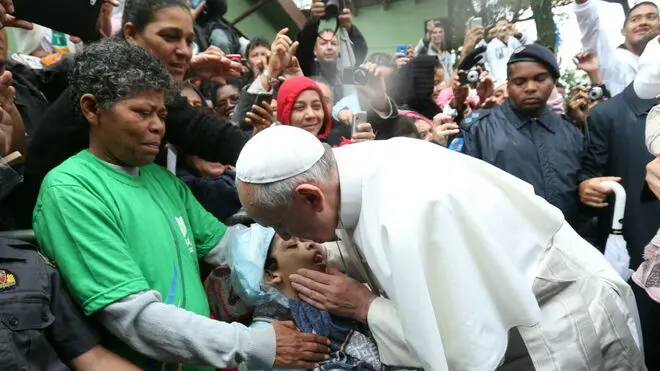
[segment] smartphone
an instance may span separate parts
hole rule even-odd
[[[192,9],[197,9],[202,2],[204,0],[191,0],[191,5]]]
[[[51,0],[47,1],[41,0],[22,0],[20,1],[14,1],[15,11],[14,16],[20,19],[38,24],[56,31],[79,37],[84,41],[98,39],[99,37],[96,27],[97,20],[103,0],[59,0],[55,1]]]
[[[357,112],[353,112],[352,121],[351,131],[351,135],[354,135],[357,131],[358,133],[358,126],[363,123],[367,123],[367,113],[364,111],[355,111]]]
[[[408,46],[405,44],[400,44],[396,46],[395,54],[396,53],[404,54],[403,55],[404,57],[407,56],[408,52]]]
[[[270,105],[272,98],[273,97],[269,94],[257,94],[255,98],[253,104],[254,105],[264,108],[263,107],[262,103],[265,102],[266,102]]]
[[[469,29],[472,30],[478,28],[483,28],[483,19],[480,17],[475,17],[469,20]]]

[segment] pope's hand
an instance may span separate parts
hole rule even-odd
[[[276,341],[276,352],[274,366],[280,369],[314,369],[317,363],[328,359],[330,341],[324,337],[315,334],[299,332],[291,321],[286,322],[274,321],[272,325],[275,331]]]
[[[333,268],[329,268],[328,273],[324,273],[305,269],[300,269],[297,273],[289,277],[293,287],[298,293],[301,299],[319,309],[328,311],[336,316],[352,318],[361,322],[366,323],[368,310],[371,303],[376,297],[367,287],[358,281],[353,279]]]
[[[606,197],[613,192],[611,188],[602,185],[600,184],[606,181],[611,181],[618,182],[622,179],[618,177],[600,177],[596,178],[593,178],[583,181],[579,185],[579,196],[582,203],[595,208],[602,208],[609,205],[605,202]]]

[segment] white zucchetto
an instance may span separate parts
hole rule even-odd
[[[256,135],[247,142],[240,154],[236,164],[236,177],[243,182],[253,184],[265,184],[280,181],[300,174],[310,169],[323,155],[325,151],[323,144],[312,134],[302,129],[286,125],[278,125],[264,130]]]

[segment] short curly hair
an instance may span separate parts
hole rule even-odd
[[[168,102],[179,93],[171,76],[163,67],[156,58],[140,47],[132,45],[121,39],[111,38],[87,45],[75,58],[73,68],[69,75],[69,82],[74,105],[80,112],[80,99],[85,94],[92,94],[96,99],[98,107],[105,110],[111,109],[118,101],[130,98],[144,92],[164,92]]]

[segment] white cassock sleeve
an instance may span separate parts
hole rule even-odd
[[[381,362],[388,366],[400,366],[422,368],[423,366],[417,357],[408,348],[403,331],[402,325],[395,307],[391,301],[382,297],[378,297],[371,303],[367,316],[367,321],[369,328],[373,335],[377,344]],[[360,277],[356,272],[350,269],[351,264],[347,264],[342,260],[347,256],[343,241],[324,243],[326,249],[328,266],[333,267],[343,272],[349,276],[360,281],[364,281],[365,277]]]
[[[402,326],[395,307],[391,301],[381,297],[377,297],[371,304],[368,312],[367,319],[368,325],[375,339],[377,344],[381,362],[388,366],[394,366],[422,368],[423,366],[418,357],[413,354],[409,349],[406,342]]]

